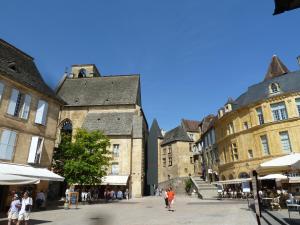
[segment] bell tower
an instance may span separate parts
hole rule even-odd
[[[71,74],[72,77],[75,78],[87,78],[96,77],[100,77],[101,75],[97,68],[94,64],[75,64],[77,65],[72,65]]]

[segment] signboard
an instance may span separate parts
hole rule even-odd
[[[242,192],[246,193],[250,193],[250,183],[247,181],[243,182],[242,183]]]
[[[78,204],[78,201],[79,193],[77,192],[69,192],[69,206],[72,207],[70,206],[75,205],[77,209]]]

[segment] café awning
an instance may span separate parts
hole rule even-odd
[[[0,185],[15,185],[32,184],[36,184],[40,182],[40,180],[38,179],[21,176],[13,175],[4,174],[0,173]]]
[[[271,174],[261,177],[257,178],[260,180],[283,180],[288,179],[288,177],[284,175],[280,174]]]
[[[257,169],[258,173],[262,174],[267,173],[271,173],[287,171],[300,169],[300,153],[293,153],[280,157],[278,157],[272,160],[264,162],[265,163],[260,164],[260,165]]]
[[[213,182],[213,184],[239,184],[244,182],[251,181],[251,178],[241,178],[239,179],[234,179],[221,181]]]
[[[126,186],[128,181],[129,175],[109,175],[102,178],[101,186],[102,185],[115,185]]]
[[[64,178],[60,176],[45,168],[37,168],[27,165],[9,163],[5,163],[1,162],[0,165],[0,173],[4,179],[5,174],[8,179],[8,175],[13,175],[17,176],[14,178],[19,178],[20,180],[22,176],[25,183],[26,179],[29,183],[33,182],[34,183],[38,181],[39,180],[58,181],[62,181],[65,179]],[[1,181],[1,175],[0,177],[0,183]]]

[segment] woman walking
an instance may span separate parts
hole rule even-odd
[[[168,193],[167,192],[168,198],[168,210],[170,211],[174,211],[172,212],[176,211],[172,209],[173,203],[174,205],[175,193],[172,189],[172,187],[170,187]]]
[[[19,215],[19,211],[21,207],[21,203],[19,199],[18,200],[18,195],[16,194],[14,194],[10,207],[9,211],[8,212],[8,225],[15,224],[17,220]]]

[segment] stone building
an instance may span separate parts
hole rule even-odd
[[[202,158],[201,163],[202,171],[202,175],[205,180],[210,182],[218,180],[218,172],[219,160],[218,151],[216,143],[215,127],[214,126],[215,122],[217,118],[213,115],[209,115],[203,119],[201,123],[200,132],[201,130],[201,135],[200,139],[196,142],[197,146],[197,147],[201,149],[200,153]]]
[[[235,100],[230,99],[218,113],[218,118],[215,122],[216,142],[218,149],[220,161],[219,170],[221,180],[249,177],[249,172],[257,168],[259,164],[267,160],[293,152],[300,152],[300,146],[300,71],[290,72],[277,56],[273,56],[272,60],[265,78],[262,82],[250,86],[246,92],[242,94]]]
[[[59,116],[59,127],[57,135],[57,146],[60,140],[60,134],[61,130],[68,130],[74,134],[77,128],[84,128],[90,131],[99,130],[109,137],[111,144],[111,150],[113,159],[111,163],[111,167],[106,178],[114,180],[129,188],[130,193],[134,197],[142,197],[145,183],[145,163],[146,145],[148,134],[148,127],[141,103],[141,98],[140,75],[102,76],[95,65],[91,64],[86,65],[72,65],[71,74],[64,76],[57,88],[57,95],[66,102]]]
[[[194,175],[195,171],[194,164],[194,159],[193,152],[195,148],[195,142],[198,137],[199,139],[199,130],[197,133],[197,129],[200,122],[196,121],[182,120],[181,125],[165,133],[162,138],[159,139],[158,158],[158,182],[160,183],[166,181],[170,179],[182,177],[187,177],[190,175]]]
[[[49,168],[51,164],[56,135],[56,131],[59,112],[63,101],[57,98],[53,90],[47,86],[37,68],[32,57],[6,42],[0,39],[0,175],[2,178],[0,182],[0,211],[4,209],[9,190],[21,191],[25,188],[31,190],[34,195],[36,191],[42,189],[46,191],[48,187],[48,181],[43,181],[44,179],[48,180],[60,178],[48,170],[40,168]],[[34,179],[42,181],[36,185],[32,184]],[[8,180],[3,180],[6,176]],[[24,184],[17,186],[15,184]]]

